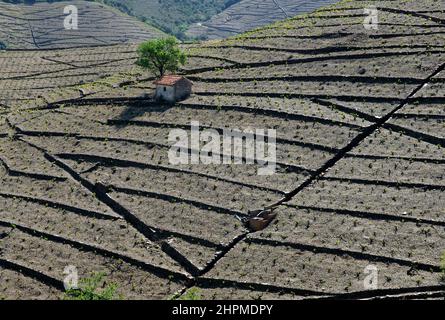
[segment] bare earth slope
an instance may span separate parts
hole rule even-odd
[[[299,14],[310,12],[327,5],[338,2],[338,0],[242,0],[216,15],[207,21],[193,24],[186,33],[190,37],[194,38],[215,39],[221,39],[238,34],[260,27],[267,25],[276,21],[283,20]]]
[[[440,267],[440,256],[445,248],[445,151],[444,110],[445,94],[444,6],[436,1],[354,1],[340,2],[335,8],[291,19],[232,39],[185,46],[191,57],[183,71],[194,83],[194,94],[187,100],[173,106],[160,105],[143,95],[153,89],[153,77],[134,67],[134,46],[122,45],[84,49],[1,53],[0,98],[0,273],[0,298],[34,298],[61,297],[64,267],[76,265],[81,277],[103,270],[126,298],[165,298],[182,295],[195,286],[203,298],[276,298],[291,299],[335,297],[369,298],[445,296]],[[193,119],[207,128],[275,128],[277,132],[277,175],[257,176],[257,165],[171,165],[168,160],[168,133],[175,128],[188,128]],[[239,220],[251,210],[272,206],[278,215],[271,225],[259,232],[249,231]],[[363,6],[378,5],[380,23],[378,31],[363,29]],[[378,269],[378,290],[363,286],[368,266]]]
[[[162,36],[162,32],[103,4],[84,1],[65,1],[52,3],[37,3],[33,5],[16,5],[0,2],[0,41],[6,44],[8,49],[47,49],[80,47],[141,41]],[[75,5],[78,9],[79,22],[77,30],[64,30],[64,20],[68,14],[64,14],[64,8],[68,5]]]

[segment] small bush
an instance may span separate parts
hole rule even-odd
[[[195,287],[191,287],[186,293],[180,297],[180,300],[201,300],[201,296],[199,292],[199,289]]]

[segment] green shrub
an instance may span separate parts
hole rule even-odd
[[[169,37],[167,38],[150,40],[140,44],[137,50],[139,57],[136,64],[154,73],[159,77],[163,76],[167,72],[174,72],[178,70],[180,65],[184,65],[186,61],[186,55],[178,48],[178,43],[174,37]]]

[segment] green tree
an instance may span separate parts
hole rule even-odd
[[[136,64],[155,73],[159,77],[163,76],[167,72],[174,72],[178,70],[180,65],[184,65],[186,61],[186,56],[178,46],[178,43],[174,37],[151,40],[141,43],[137,50],[139,56]]]

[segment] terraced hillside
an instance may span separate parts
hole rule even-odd
[[[228,40],[185,46],[191,57],[182,72],[195,83],[192,97],[173,106],[158,104],[145,95],[153,90],[153,77],[134,67],[134,47],[123,45],[70,50],[1,53],[1,87],[0,140],[0,214],[0,298],[56,298],[62,296],[65,266],[76,265],[82,278],[95,271],[104,271],[125,298],[138,299],[180,297],[196,286],[203,299],[253,299],[354,298],[436,298],[445,296],[440,257],[445,250],[445,134],[444,127],[445,5],[436,1],[354,1],[346,1],[308,16],[298,17]],[[269,176],[257,175],[258,164],[228,165],[171,165],[168,159],[170,129],[189,128],[191,121],[199,121],[203,129],[244,128],[277,129],[277,174]],[[266,229],[254,233],[241,222],[254,210],[269,208],[278,215]],[[365,30],[363,7],[379,6],[379,30]],[[366,288],[363,283],[369,265],[378,269],[378,289]]]
[[[133,42],[159,37],[165,35],[160,31],[103,4],[85,1],[67,1],[51,3],[36,3],[32,5],[11,4],[0,1],[0,42],[10,49],[47,49],[81,47]],[[78,8],[78,30],[66,30],[64,26],[64,19],[68,15],[64,13],[64,8],[68,5],[74,5]]]

